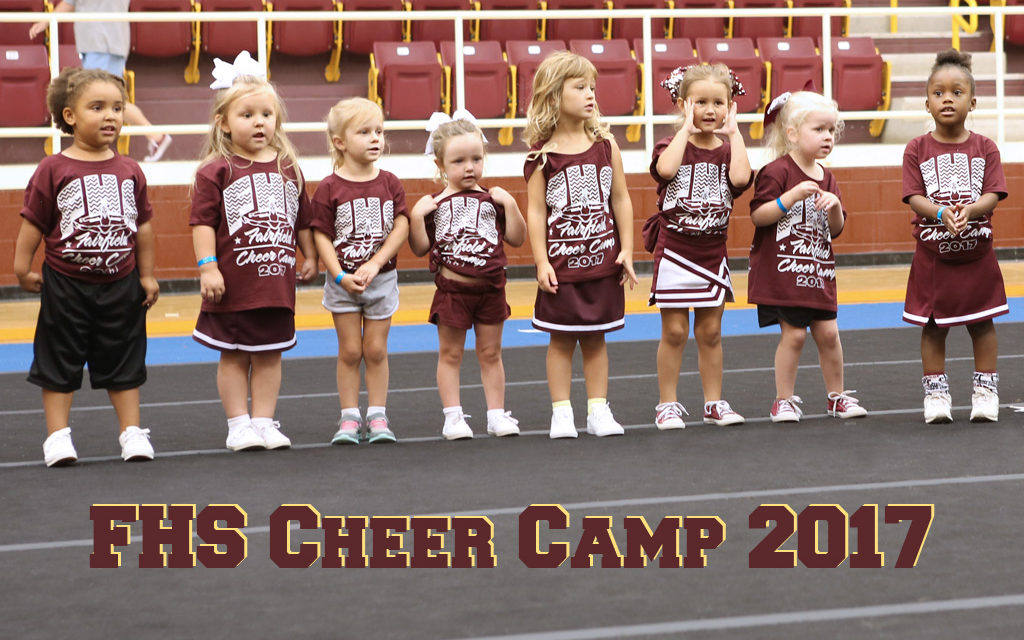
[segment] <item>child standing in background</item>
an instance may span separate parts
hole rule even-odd
[[[400,305],[395,257],[407,238],[409,225],[403,186],[396,176],[375,166],[384,149],[383,114],[379,106],[364,98],[351,98],[338,102],[328,113],[327,126],[334,171],[320,183],[311,201],[313,214],[312,224],[317,250],[327,269],[323,306],[332,313],[338,339],[337,385],[341,407],[338,429],[332,439],[332,444],[356,444],[362,439],[372,443],[396,442],[385,411],[389,379],[387,343],[392,317]],[[366,366],[366,383],[368,395],[367,422],[364,428],[359,406],[360,366],[364,361]]]
[[[838,418],[864,417],[868,412],[844,389],[842,348],[837,323],[837,299],[832,239],[842,233],[847,215],[842,206],[838,184],[832,173],[816,161],[828,156],[842,127],[836,103],[814,92],[805,91],[777,96],[765,113],[765,128],[775,121],[767,139],[775,159],[757,173],[750,217],[756,228],[751,250],[748,284],[748,301],[757,304],[759,326],[780,325],[781,336],[775,357],[776,397],[770,412],[771,422],[797,422],[801,418],[800,398],[794,395],[798,365],[808,328],[818,348],[819,361],[827,393],[827,414]]]
[[[296,234],[305,259],[298,276],[302,282],[313,278],[318,271],[317,256],[309,226],[310,208],[294,149],[280,127],[285,118],[283,105],[275,89],[260,75],[262,68],[243,51],[231,66],[217,60],[216,80],[210,88],[223,89],[216,95],[209,136],[194,181],[190,221],[200,278],[202,305],[193,336],[200,343],[221,352],[216,381],[228,421],[227,448],[233,451],[286,448],[292,444],[273,418],[281,382],[281,353],[295,345]],[[250,415],[248,400],[251,394],[252,408]]]
[[[658,350],[659,403],[655,408],[655,424],[659,430],[684,428],[682,416],[685,410],[676,397],[683,351],[689,332],[689,307],[693,308],[695,338],[704,396],[703,422],[724,426],[744,423],[744,419],[722,397],[722,370],[721,323],[725,302],[734,300],[728,262],[726,241],[733,200],[751,185],[752,174],[743,139],[736,122],[736,104],[732,97],[745,93],[741,85],[725,64],[679,67],[662,83],[682,113],[677,133],[656,143],[650,170],[658,185],[659,211],[645,225],[645,241],[653,233],[654,272],[650,302],[659,308],[663,329]],[[717,134],[727,136],[725,142]]]
[[[973,344],[975,367],[970,421],[998,421],[997,336],[992,318],[1009,312],[1002,276],[994,251],[991,219],[998,202],[1008,196],[999,150],[994,142],[965,128],[965,120],[976,103],[974,78],[971,71],[971,54],[952,50],[938,54],[927,83],[926,107],[936,123],[934,131],[909,141],[905,151],[903,169],[903,199],[915,214],[913,236],[918,240],[907,285],[904,321],[923,327],[921,342],[924,394],[924,419],[926,423],[947,423],[952,421],[949,385],[945,370],[945,343],[950,326],[966,325]]]
[[[25,191],[22,224],[16,242],[14,272],[24,290],[42,293],[28,381],[41,387],[48,436],[43,446],[46,466],[69,464],[78,460],[69,429],[73,393],[81,387],[84,365],[88,363],[91,386],[106,389],[120,422],[120,441],[123,460],[151,460],[155,454],[146,429],[140,429],[139,387],[146,381],[146,312],[158,299],[159,287],[154,275],[154,239],[145,176],[135,161],[117,154],[114,147],[122,125],[126,100],[123,84],[114,76],[102,70],[66,68],[51,82],[46,100],[55,125],[75,137],[69,149],[41,160]],[[42,274],[30,271],[34,253],[45,239],[45,257]]]
[[[523,170],[528,184],[528,227],[539,287],[535,303],[533,326],[551,334],[546,364],[553,409],[550,438],[575,438],[577,434],[570,398],[573,354],[578,343],[581,349],[588,401],[587,432],[596,436],[621,435],[625,431],[614,418],[607,401],[608,379],[608,357],[604,333],[624,327],[624,283],[638,284],[632,263],[633,239],[633,215],[620,153],[606,125],[602,125],[595,95],[597,70],[589,60],[568,51],[553,53],[540,64],[535,74],[524,139],[531,149]]]
[[[475,328],[476,348],[487,405],[487,433],[499,437],[519,434],[518,422],[505,407],[505,376],[501,354],[502,326],[511,313],[505,294],[506,283],[504,241],[518,248],[525,240],[526,224],[515,200],[506,190],[496,187],[486,190],[480,186],[485,152],[483,135],[468,112],[455,111],[454,120],[441,113],[432,114],[427,152],[433,155],[445,187],[439,193],[423,196],[414,207],[411,215],[410,244],[415,255],[430,253],[430,265],[437,287],[430,310],[430,321],[438,326],[439,348],[437,383],[445,418],[442,434],[448,440],[472,438],[473,433],[462,410],[460,398],[460,371],[467,330]]]

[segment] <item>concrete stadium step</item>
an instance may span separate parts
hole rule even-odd
[[[891,110],[919,110],[922,116],[918,119],[894,119],[887,122],[881,138],[883,144],[906,144],[909,140],[930,130],[933,121],[924,109],[924,95],[915,97],[894,98]],[[966,126],[977,133],[995,139],[997,134],[996,119],[970,116]],[[1024,142],[1024,116],[1020,117],[1007,117],[1006,122],[1006,135],[1009,142]],[[1005,103],[1007,108],[1024,108],[1024,97],[1012,97],[1006,96]],[[990,98],[981,98],[978,106],[982,108],[995,108],[994,100]]]

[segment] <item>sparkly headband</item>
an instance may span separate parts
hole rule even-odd
[[[687,72],[700,65],[690,65],[685,67],[678,67],[673,70],[666,79],[661,82],[660,86],[668,90],[674,103],[680,98],[679,91],[684,77]],[[732,70],[728,70],[731,82],[732,98],[746,94],[744,87]]]
[[[766,129],[770,125],[775,122],[782,108],[788,101],[793,94],[787,91],[774,98],[765,110],[763,120],[763,128]],[[812,78],[805,83],[803,91],[817,92]]]

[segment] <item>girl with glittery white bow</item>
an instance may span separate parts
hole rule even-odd
[[[193,335],[195,341],[221,352],[216,381],[229,426],[226,447],[232,451],[287,448],[292,444],[274,417],[281,380],[281,353],[296,344],[294,315],[296,278],[306,282],[318,273],[318,259],[309,225],[310,209],[295,151],[281,127],[285,117],[283,102],[265,76],[265,70],[243,51],[232,66],[217,60],[212,88],[217,90],[209,135],[193,185],[190,221],[200,279],[202,306]],[[301,248],[305,260],[297,263],[296,244]]]
[[[437,381],[445,418],[442,434],[448,440],[472,438],[473,433],[460,402],[460,370],[467,330],[475,329],[476,348],[487,405],[487,433],[494,436],[519,435],[518,423],[504,407],[505,374],[501,357],[501,340],[504,321],[511,315],[505,296],[505,256],[503,242],[518,247],[525,241],[526,223],[515,200],[506,190],[496,187],[487,190],[480,186],[486,142],[472,115],[459,109],[450,120],[446,114],[436,113],[430,118],[427,154],[433,156],[445,186],[440,192],[422,197],[411,210],[409,244],[416,255],[430,254],[430,269],[435,272],[436,290],[428,319],[438,327],[439,349]]]

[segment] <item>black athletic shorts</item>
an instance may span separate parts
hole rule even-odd
[[[136,271],[114,282],[99,284],[89,283],[60,274],[44,264],[40,311],[37,322],[33,349],[34,357],[27,381],[49,390],[67,393],[81,389],[84,365],[88,364],[91,387],[118,391],[137,388],[146,381],[146,309],[143,305],[145,294]]]

